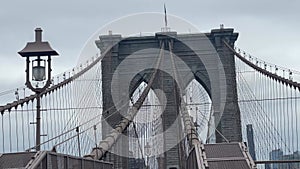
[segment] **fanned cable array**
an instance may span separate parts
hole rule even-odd
[[[238,100],[241,111],[242,123],[243,140],[248,143],[251,155],[259,163],[270,161],[287,161],[299,160],[300,140],[299,130],[300,126],[300,84],[296,82],[300,76],[299,72],[268,63],[248,54],[237,47],[235,50],[231,49],[236,55],[236,65],[238,92],[239,100]],[[300,168],[300,163],[289,163],[291,164],[281,163],[274,163],[266,164],[266,166],[275,167],[284,167],[288,166],[296,168]],[[259,167],[263,168],[265,166],[261,165]]]

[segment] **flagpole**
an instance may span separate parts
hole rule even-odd
[[[167,17],[167,12],[165,2],[164,5],[164,12],[165,18],[164,16],[165,27],[163,28],[162,29],[163,32],[168,32],[169,31]]]
[[[164,3],[164,7],[165,21],[165,27],[167,30],[167,16],[166,5]]]

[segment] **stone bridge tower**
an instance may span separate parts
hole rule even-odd
[[[103,116],[107,122],[102,125],[102,134],[104,138],[111,129],[110,126],[114,127],[123,118],[122,114],[126,113],[129,105],[130,96],[142,81],[147,83],[154,69],[144,69],[129,76],[132,67],[122,68],[121,73],[117,71],[120,64],[125,60],[133,55],[136,57],[151,57],[156,55],[164,42],[171,42],[174,55],[181,59],[184,64],[187,65],[192,76],[183,76],[181,86],[186,87],[195,78],[204,88],[209,95],[212,101],[216,127],[223,135],[216,133],[216,142],[224,142],[223,136],[228,140],[234,142],[242,142],[240,112],[238,102],[236,84],[235,59],[233,53],[224,45],[223,41],[225,41],[233,47],[238,35],[233,29],[226,29],[222,28],[213,30],[209,33],[201,34],[178,34],[175,32],[161,32],[151,36],[134,37],[124,38],[120,35],[102,35],[96,44],[104,57],[102,61],[102,82],[103,104],[104,111]],[[152,88],[162,90],[167,98],[167,105],[162,115],[164,134],[164,146],[174,145],[174,139],[170,139],[167,129],[174,123],[179,123],[171,132],[176,132],[179,136],[184,132],[177,118],[179,112],[180,98],[180,87],[169,72],[159,71]],[[179,143],[166,151],[160,160],[162,168],[170,169],[181,168],[183,159]],[[115,163],[115,168],[122,169],[128,168],[128,158],[109,154],[105,158]],[[114,152],[118,153],[129,154],[128,149],[128,139],[124,136],[114,147]],[[124,88],[122,81],[132,77],[129,86]],[[115,77],[119,83],[111,84]],[[147,49],[158,49],[153,52],[147,52]],[[169,46],[165,45],[163,49],[168,50]],[[129,95],[124,95],[124,91],[128,91]],[[121,105],[123,105],[121,109],[116,109]]]

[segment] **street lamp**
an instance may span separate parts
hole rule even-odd
[[[151,148],[148,142],[147,142],[144,148],[144,151],[147,158],[147,164],[146,169],[149,169],[149,157],[151,154]]]
[[[25,47],[24,49],[19,52],[18,52],[22,57],[26,57],[26,81],[25,85],[34,92],[36,93],[37,104],[36,106],[37,110],[36,115],[36,150],[39,151],[40,149],[40,136],[41,138],[40,129],[40,119],[41,121],[40,112],[40,107],[41,109],[40,103],[41,93],[47,89],[50,86],[51,82],[51,56],[58,55],[58,53],[54,50],[53,50],[48,42],[43,42],[42,39],[42,29],[40,28],[36,28],[35,31],[35,42],[28,42]],[[32,85],[32,81],[39,82],[47,82],[41,87]],[[32,69],[30,72],[30,68]],[[32,62],[32,64],[29,63]]]

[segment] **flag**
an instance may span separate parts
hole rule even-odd
[[[165,27],[167,27],[167,16],[166,5],[164,3],[164,7],[165,21]]]

